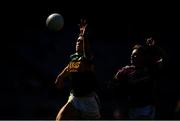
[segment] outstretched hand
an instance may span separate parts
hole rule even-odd
[[[80,28],[80,35],[82,35],[82,37],[85,33],[87,25],[87,21],[85,19],[81,19],[80,22],[79,26]]]

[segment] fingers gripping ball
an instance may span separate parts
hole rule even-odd
[[[50,14],[47,18],[46,21],[46,25],[49,29],[54,31],[58,31],[62,29],[64,25],[64,19],[62,15],[58,13],[52,13],[54,14]]]

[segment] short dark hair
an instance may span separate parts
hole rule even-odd
[[[146,49],[143,45],[137,44],[133,46],[132,50],[137,49],[140,54],[144,56],[146,55]]]

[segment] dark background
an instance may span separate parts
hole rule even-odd
[[[37,1],[9,2],[1,4],[2,5],[1,16],[1,42],[0,46],[1,62],[1,77],[0,96],[1,94],[0,107],[1,111],[0,115],[0,119],[55,119],[55,117],[60,108],[66,100],[68,94],[68,90],[59,91],[54,84],[55,79],[58,74],[64,67],[67,64],[69,55],[73,53],[75,49],[75,41],[79,32],[78,23],[82,17],[87,19],[88,25],[89,38],[92,43],[92,47],[95,55],[96,73],[100,88],[99,89],[100,96],[104,97],[107,96],[103,92],[107,83],[113,76],[117,69],[129,63],[129,57],[131,52],[131,48],[134,44],[139,43],[143,44],[145,42],[145,38],[152,36],[157,40],[157,44],[161,46],[165,51],[168,57],[168,74],[170,78],[162,83],[162,96],[169,101],[169,105],[174,105],[175,100],[179,97],[178,91],[179,83],[178,75],[179,73],[179,63],[180,59],[179,48],[180,23],[179,21],[180,9],[177,3],[161,2],[139,2],[139,3],[130,1],[124,2],[103,1],[103,2],[92,1],[77,2],[69,1],[64,2],[60,1]],[[60,31],[55,32],[48,30],[45,24],[46,18],[52,13],[60,13],[64,18],[64,28]],[[103,100],[103,113],[104,117],[111,118],[111,112],[109,110],[112,108],[110,99],[107,98],[107,100]],[[164,118],[172,119],[171,115]]]

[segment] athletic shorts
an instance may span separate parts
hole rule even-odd
[[[101,115],[100,116],[99,104],[99,100],[97,95],[94,91],[90,96],[84,97],[76,97],[72,94],[74,93],[70,93],[70,95],[68,101],[69,102],[71,102],[75,108],[79,110],[81,113],[82,119],[100,119]]]

